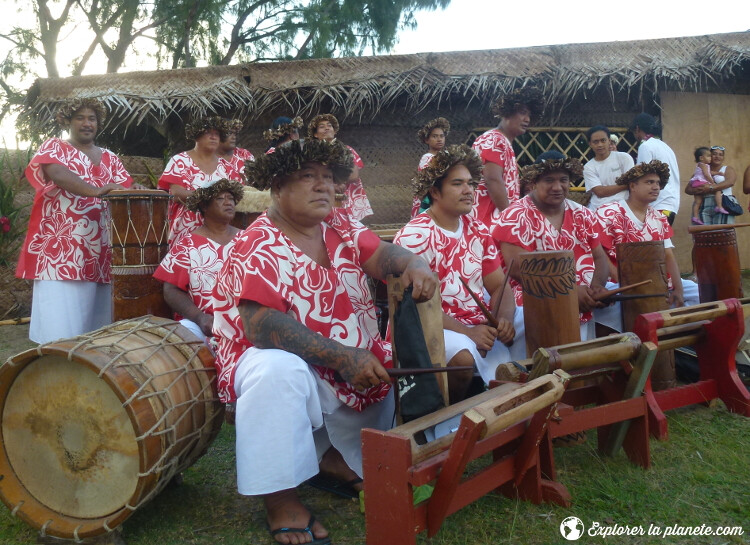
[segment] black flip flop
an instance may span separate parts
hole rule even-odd
[[[353,486],[362,482],[362,478],[356,478],[346,482],[343,482],[319,473],[305,482],[315,488],[329,492],[348,499],[359,499],[359,491],[355,490]]]
[[[323,538],[315,538],[312,529],[312,527],[315,522],[315,517],[311,514],[307,527],[301,528],[283,527],[275,530],[271,530],[270,534],[275,543],[280,543],[275,539],[275,535],[293,533],[308,533],[313,540],[304,545],[331,545],[331,540],[330,536]]]

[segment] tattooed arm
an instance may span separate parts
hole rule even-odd
[[[333,369],[347,382],[359,389],[365,389],[383,382],[391,382],[387,372],[376,357],[366,349],[348,347],[334,340],[329,339],[312,331],[289,315],[251,301],[242,300],[238,308],[248,340],[254,345],[262,349],[275,348],[295,354],[308,363]]]
[[[432,297],[437,286],[437,279],[436,274],[432,272],[425,260],[409,251],[395,244],[381,242],[372,256],[363,264],[363,271],[370,276],[384,281],[389,274],[400,274],[404,285],[413,285],[412,295],[415,300],[422,301],[428,300]]]

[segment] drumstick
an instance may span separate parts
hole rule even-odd
[[[429,374],[443,372],[474,371],[474,366],[453,366],[451,367],[416,368],[391,368],[385,369],[390,377],[398,377],[414,375]]]
[[[30,317],[23,317],[21,318],[9,319],[0,321],[0,326],[11,325],[16,325],[25,324],[30,322]]]
[[[662,293],[653,293],[649,294],[633,294],[617,295],[613,295],[601,300],[601,302],[607,303],[637,299],[659,297],[666,297],[666,294]]]
[[[511,259],[507,268],[507,271],[500,294],[500,296],[497,302],[492,310],[494,311],[494,316],[498,312],[504,296],[505,290],[507,286],[510,276],[510,272],[514,262],[514,258]]]
[[[750,226],[750,223],[734,223],[736,224],[706,225],[692,225],[688,227],[688,232],[691,234],[701,232],[719,230],[733,228],[745,227]]]
[[[466,281],[461,277],[459,277],[462,283],[472,298],[478,305],[486,319],[487,319],[490,326],[496,329],[499,327],[499,322],[491,311],[478,296],[477,297],[469,287]],[[500,296],[498,302],[497,307],[499,310],[505,290],[509,276],[509,273],[505,278]],[[514,342],[512,338],[509,342],[503,344],[510,348]],[[512,266],[513,260],[511,260],[508,270],[510,270],[510,266]],[[486,351],[484,354],[480,350],[480,355],[486,355]]]
[[[472,298],[479,307],[483,314],[487,320],[489,325],[495,328],[499,327],[499,322],[495,317],[490,310],[480,298],[474,294],[465,280],[460,276],[460,280]]]
[[[625,291],[631,290],[635,288],[644,285],[649,284],[653,281],[649,279],[640,282],[624,286],[611,290],[607,290],[596,295],[592,298],[596,301],[601,301],[608,298]]]

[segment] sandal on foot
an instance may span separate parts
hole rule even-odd
[[[695,217],[691,218],[692,223],[696,225],[704,225],[704,221],[703,223],[698,217]]]
[[[270,534],[275,543],[280,543],[274,537],[280,534],[299,533],[308,533],[313,540],[304,545],[331,545],[331,540],[330,536],[322,538],[316,538],[312,530],[312,527],[315,522],[315,517],[311,515],[306,528],[299,528],[283,527],[275,530],[271,530]]]
[[[726,209],[720,206],[715,208],[715,213],[726,214],[728,215],[729,213]]]
[[[319,473],[307,481],[306,484],[318,489],[326,491],[348,499],[359,499],[359,492],[352,487],[357,484],[363,482],[361,478],[356,478],[345,482],[323,475]]]

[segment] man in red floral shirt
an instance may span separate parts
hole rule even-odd
[[[475,218],[484,222],[490,229],[502,211],[520,198],[520,190],[518,168],[512,143],[517,137],[526,133],[532,120],[541,114],[543,107],[542,93],[538,88],[526,87],[497,98],[492,105],[492,112],[500,121],[498,127],[490,130],[479,136],[472,146],[482,160],[484,166],[483,177],[476,191],[473,213]]]
[[[25,172],[26,178],[36,191],[25,242],[17,266],[16,274],[19,278],[34,279],[34,285],[29,336],[34,342],[43,343],[88,332],[112,322],[112,299],[110,279],[111,263],[111,248],[108,233],[108,207],[100,198],[113,190],[130,187],[133,182],[119,158],[109,150],[97,147],[93,141],[106,114],[101,102],[88,98],[75,100],[63,106],[57,114],[57,123],[69,131],[69,139],[52,138],[45,141],[31,160]]]
[[[341,209],[333,209],[335,185],[349,178],[354,164],[350,153],[341,143],[312,139],[292,141],[259,158],[247,168],[248,182],[258,190],[271,189],[272,206],[238,237],[222,268],[214,295],[214,332],[218,340],[216,367],[222,400],[236,403],[237,457],[237,481],[240,494],[263,496],[272,537],[281,543],[329,543],[327,529],[313,517],[297,496],[296,486],[321,472],[361,490],[361,459],[360,432],[363,427],[387,429],[393,420],[393,399],[385,366],[392,366],[390,345],[380,338],[366,275],[381,279],[400,272],[405,284],[412,284],[414,299],[422,300],[432,296],[437,282],[425,261],[398,246],[385,243]]]
[[[549,151],[539,156],[534,164],[524,167],[522,174],[525,183],[529,183],[532,189],[529,194],[504,210],[491,230],[493,237],[500,248],[505,264],[514,261],[511,270],[507,271],[519,306],[523,305],[523,295],[520,283],[519,254],[523,252],[562,250],[572,250],[575,258],[582,341],[595,337],[591,310],[604,306],[592,299],[596,293],[604,290],[609,270],[607,257],[599,238],[600,230],[594,214],[584,207],[566,198],[572,181],[581,177],[583,168],[578,160],[567,158],[557,151]]]

